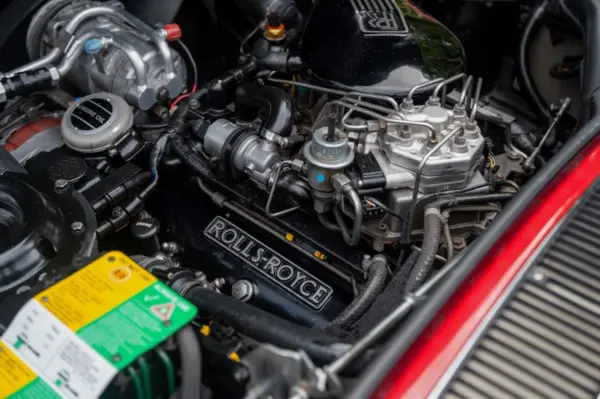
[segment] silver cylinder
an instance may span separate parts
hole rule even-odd
[[[158,31],[140,21],[124,10],[122,4],[116,1],[102,3],[84,0],[79,2],[66,2],[64,7],[48,16],[49,10],[44,6],[38,13],[42,17],[33,20],[48,20],[45,30],[38,30],[43,44],[39,49],[30,49],[31,55],[42,60],[55,59],[46,54],[56,54],[58,48],[63,54],[60,60],[61,70],[71,82],[84,92],[91,93],[104,91],[113,93],[124,98],[131,104],[143,110],[148,110],[160,100],[172,99],[180,95],[184,88],[187,75],[186,67],[181,56],[169,47],[167,42]],[[38,31],[31,25],[28,38]]]

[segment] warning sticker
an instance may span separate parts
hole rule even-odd
[[[0,340],[0,397],[71,398],[94,398],[100,396],[107,386],[118,373],[141,355],[155,347],[193,319],[197,309],[120,252],[112,252],[31,299],[18,313]]]
[[[130,259],[120,253],[112,252],[96,261],[45,291],[37,295],[35,299],[39,302],[72,330],[77,330],[103,315],[157,281],[155,277],[137,265]]]

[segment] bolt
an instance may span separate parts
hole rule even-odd
[[[114,256],[110,256],[108,259],[108,262],[112,262],[111,263],[116,261],[116,258]]]
[[[164,101],[168,100],[169,96],[169,92],[167,88],[163,86],[164,87],[159,88],[156,93],[156,99],[159,101]]]
[[[111,215],[113,219],[116,219],[120,217],[123,213],[123,209],[119,207],[115,208],[114,208]]]
[[[244,368],[240,368],[234,372],[234,379],[238,382],[242,382],[246,381],[249,376],[249,375],[248,371]]]
[[[177,243],[173,242],[165,242],[161,244],[162,251],[173,254],[179,252],[179,247]]]
[[[74,232],[79,232],[83,230],[84,228],[84,226],[82,222],[78,221],[71,223],[71,230]]]
[[[68,181],[63,179],[60,179],[55,182],[55,189],[60,190],[60,191],[65,190],[68,186],[69,185]]]
[[[48,302],[49,298],[47,296],[43,296],[41,299],[42,302]]]
[[[215,279],[214,284],[216,288],[222,288],[225,284],[226,282],[224,278],[217,278],[219,279]]]
[[[371,256],[367,254],[366,253],[363,257],[361,265],[364,271],[368,270],[371,264]]]
[[[242,302],[246,302],[250,300],[254,296],[255,292],[254,285],[250,281],[246,280],[238,280],[232,287],[232,296]]]
[[[112,360],[115,362],[119,362],[121,360],[121,356],[119,354],[115,354],[112,356]]]
[[[198,100],[194,99],[190,99],[189,104],[190,108],[193,109],[198,109],[200,106],[200,104]]]

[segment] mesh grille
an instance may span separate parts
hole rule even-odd
[[[442,396],[446,398],[508,398],[515,397],[540,398],[544,397],[559,398],[563,397],[596,398],[600,390],[600,187],[596,184],[553,237],[526,275],[489,325],[448,384]]]

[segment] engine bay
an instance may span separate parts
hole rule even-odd
[[[565,11],[553,4],[515,1],[456,5],[455,16],[436,1],[380,0],[237,0],[221,4],[206,0],[198,7],[215,22],[205,29],[233,28],[232,38],[222,40],[224,67],[210,72],[197,38],[188,40],[185,26],[196,19],[185,5],[162,25],[152,21],[163,5],[145,8],[117,1],[50,0],[35,11],[23,41],[29,61],[0,74],[0,348],[20,355],[0,362],[21,362],[45,384],[28,386],[24,397],[97,397],[180,398],[221,397],[272,398],[342,397],[369,362],[375,362],[382,343],[425,299],[462,255],[586,119],[586,79],[581,54],[551,55],[542,75],[571,86],[545,98],[539,91],[540,74],[532,78],[531,49],[541,32],[552,34],[554,46],[582,39],[564,27]],[[89,361],[60,349],[41,349],[37,329],[73,334]],[[41,351],[42,355],[69,358],[59,371],[43,367],[30,355]],[[480,26],[495,12],[506,18],[502,33]],[[490,49],[478,48],[482,42],[507,43],[484,63]],[[91,325],[72,321],[100,307]],[[89,376],[82,369],[100,369],[104,361],[112,371]],[[161,298],[144,308],[134,298]],[[76,303],[58,311],[54,302]],[[138,278],[146,284],[126,289]],[[576,2],[557,2],[570,10]],[[102,335],[91,327],[103,323]]]

